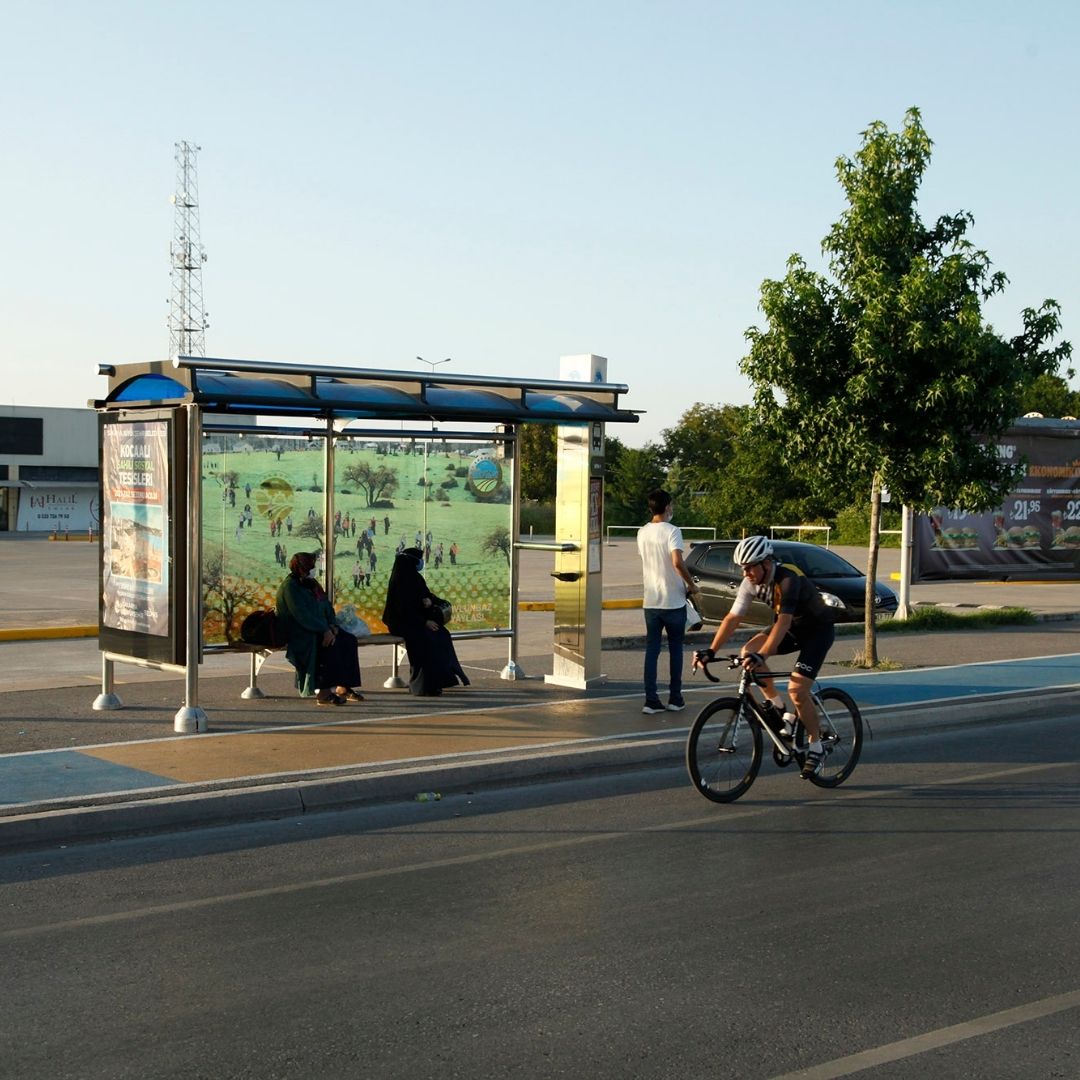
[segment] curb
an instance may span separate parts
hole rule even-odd
[[[99,635],[98,625],[0,629],[0,642],[58,639],[93,638]],[[641,648],[645,642],[645,634],[619,635],[602,638],[603,646],[610,649]],[[1080,611],[1032,613],[1033,624],[1080,621]],[[1002,609],[1000,605],[948,604],[940,603],[932,606],[948,610],[961,609],[975,611],[993,611]],[[641,609],[641,600],[610,600],[603,602],[603,610]],[[837,636],[855,636],[866,631],[863,623],[836,623]],[[520,601],[518,606],[521,611],[554,611],[553,601]],[[687,633],[685,640],[691,644],[710,641],[716,627],[711,625],[702,631]],[[763,626],[752,626],[737,631],[731,641],[745,640],[767,628]]]
[[[161,789],[27,805],[23,813],[0,817],[0,851],[184,829],[342,809],[368,804],[407,801],[423,790],[458,794],[477,787],[513,786],[644,767],[675,765],[682,761],[688,725],[662,735],[645,737],[623,736],[529,753],[516,748],[450,763],[408,762],[397,768],[363,766],[318,776],[303,772],[291,778],[236,778],[198,791]],[[943,704],[868,707],[863,709],[871,748],[878,739],[952,730],[970,725],[1039,719],[1046,715],[1048,704],[1056,708],[1080,708],[1080,690],[1048,690],[1033,697],[1028,691],[966,698],[948,706]]]

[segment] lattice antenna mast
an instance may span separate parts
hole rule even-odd
[[[176,189],[170,200],[174,206],[174,233],[170,248],[171,270],[171,293],[168,323],[170,334],[169,355],[205,356],[205,331],[209,324],[209,314],[204,310],[202,290],[202,264],[208,260],[200,241],[196,155],[201,148],[193,143],[182,141],[175,144]]]

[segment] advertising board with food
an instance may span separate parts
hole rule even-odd
[[[1080,576],[1080,425],[1074,421],[1020,421],[995,444],[1002,459],[1024,463],[1025,472],[1013,492],[998,507],[977,514],[954,508],[936,507],[929,514],[917,516],[915,524],[912,581],[999,578],[1036,580]]]

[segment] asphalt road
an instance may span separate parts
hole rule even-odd
[[[690,789],[681,770],[656,770],[462,795],[434,803],[398,805],[0,857],[0,963],[5,989],[0,1036],[0,1076],[7,1078],[349,1078],[618,1077],[739,1078],[865,1076],[874,1080],[1080,1076],[1080,942],[1075,931],[1080,880],[1080,724],[1071,716],[871,743],[853,780],[837,792],[818,791],[770,765],[741,803],[714,807]]]

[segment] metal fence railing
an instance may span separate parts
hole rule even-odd
[[[716,540],[716,527],[694,526],[679,526],[685,537],[689,533],[701,532],[709,534],[704,539]],[[613,545],[611,535],[613,530],[621,530],[635,533],[642,527],[639,525],[628,526],[616,525],[608,525],[605,530],[607,535],[606,541],[609,546]]]
[[[823,525],[802,525],[792,526],[770,525],[770,538],[776,538],[776,532],[796,532],[796,539],[801,540],[804,531],[816,531],[825,533],[825,546],[828,550],[830,544],[831,530],[831,526]]]

